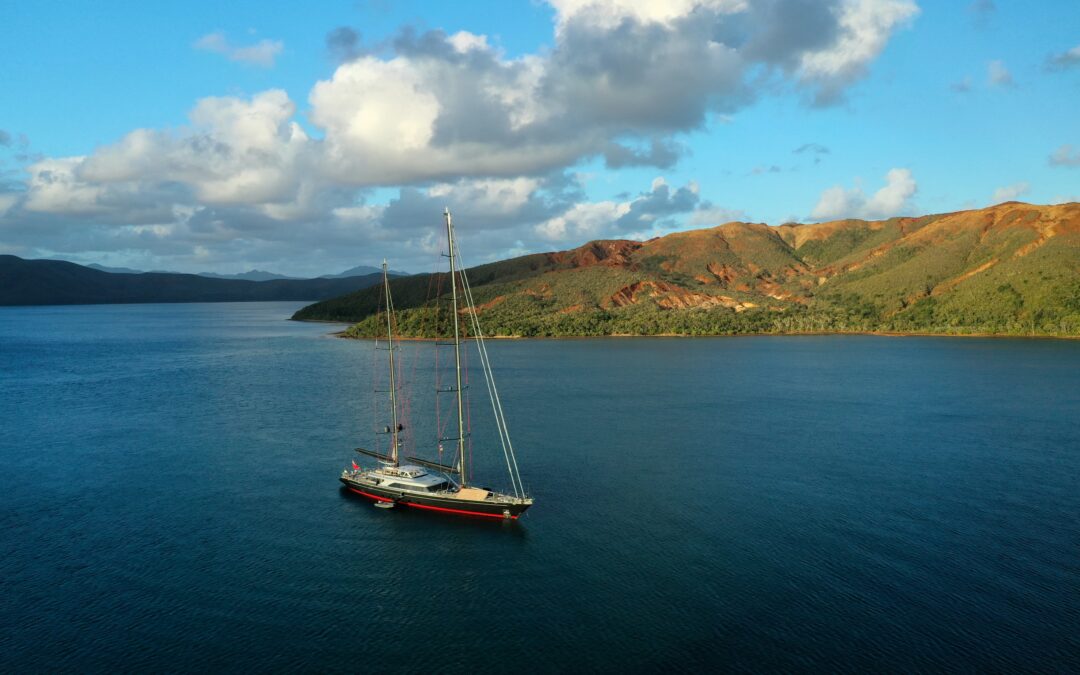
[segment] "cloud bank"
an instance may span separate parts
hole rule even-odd
[[[619,0],[550,0],[555,13],[550,48],[510,58],[479,34],[404,29],[385,45],[366,46],[356,30],[341,27],[328,34],[327,47],[338,64],[330,76],[313,84],[305,102],[294,101],[281,89],[246,96],[207,97],[197,102],[181,129],[138,129],[87,156],[47,157],[27,165],[25,185],[1,194],[8,205],[0,219],[0,243],[6,250],[69,252],[132,250],[195,265],[247,252],[242,260],[273,265],[272,255],[299,241],[346,245],[354,254],[392,231],[405,231],[442,209],[439,200],[458,199],[469,221],[492,217],[489,250],[578,242],[594,233],[641,232],[666,213],[690,213],[697,201],[696,189],[654,185],[651,191],[627,202],[584,203],[580,186],[566,172],[582,162],[601,157],[608,168],[674,166],[685,151],[678,138],[741,109],[771,90],[795,89],[812,105],[832,105],[867,72],[892,36],[920,13],[914,0],[677,0],[661,4]],[[220,31],[201,37],[193,46],[244,63],[270,68],[283,49],[282,43],[269,40],[237,47]],[[888,194],[862,200],[846,192],[847,204],[871,211],[888,206]],[[383,204],[368,204],[367,194],[378,187],[398,189],[398,198]],[[301,113],[318,133],[309,136],[296,120]],[[828,151],[806,146],[816,158]]]

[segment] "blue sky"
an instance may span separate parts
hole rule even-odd
[[[167,5],[103,2],[16,3],[6,11],[0,50],[0,252],[143,268],[231,272],[257,267],[295,274],[317,274],[388,258],[421,272],[438,248],[439,205],[451,204],[473,261],[575,246],[595,237],[644,237],[736,219],[770,222],[901,215],[982,207],[1010,197],[1041,204],[1080,198],[1080,5],[1071,0],[949,2],[925,0],[681,0],[653,5],[605,0],[494,2],[341,2],[308,6],[246,2]]]

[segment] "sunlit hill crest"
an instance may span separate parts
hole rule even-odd
[[[878,221],[848,220],[774,227],[757,223],[731,222],[711,228],[676,233],[647,241],[599,240],[568,251],[535,254],[475,267],[469,273],[487,332],[502,336],[554,336],[632,334],[675,334],[698,335],[757,332],[882,331],[1017,334],[1080,334],[1080,203],[1045,206],[1009,202],[985,209]],[[447,288],[442,278],[420,275],[393,281],[402,333],[426,337],[439,331],[435,297]],[[295,318],[354,321],[353,336],[374,334],[379,295],[370,289],[302,308]]]

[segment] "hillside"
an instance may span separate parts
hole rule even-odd
[[[647,241],[596,241],[571,251],[537,254],[476,267],[468,271],[486,331],[494,335],[721,334],[756,332],[879,331],[952,333],[1080,335],[1080,203],[1040,206],[1011,202],[980,210],[880,221],[849,220],[780,226],[735,222],[707,229],[682,232]],[[447,288],[445,275],[418,275],[391,282],[403,334],[433,335],[439,315],[434,298]],[[367,289],[305,307],[294,318],[359,322],[352,332],[358,336],[378,333],[379,289]]]
[[[220,279],[190,274],[164,273],[110,273],[64,261],[48,260],[27,260],[11,255],[0,255],[0,305],[31,305],[190,302],[262,301],[275,300],[317,300],[352,292],[381,282],[381,274],[335,279],[278,279],[263,281]]]

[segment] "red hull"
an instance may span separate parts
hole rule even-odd
[[[426,505],[407,501],[396,502],[411,507],[421,509],[467,516],[494,518],[502,520],[509,519],[516,520],[519,515],[513,515],[507,516],[503,514],[485,513],[456,509]],[[347,486],[349,490],[353,492],[376,501],[385,502],[395,502],[396,500],[383,497],[359,490],[351,486]]]

